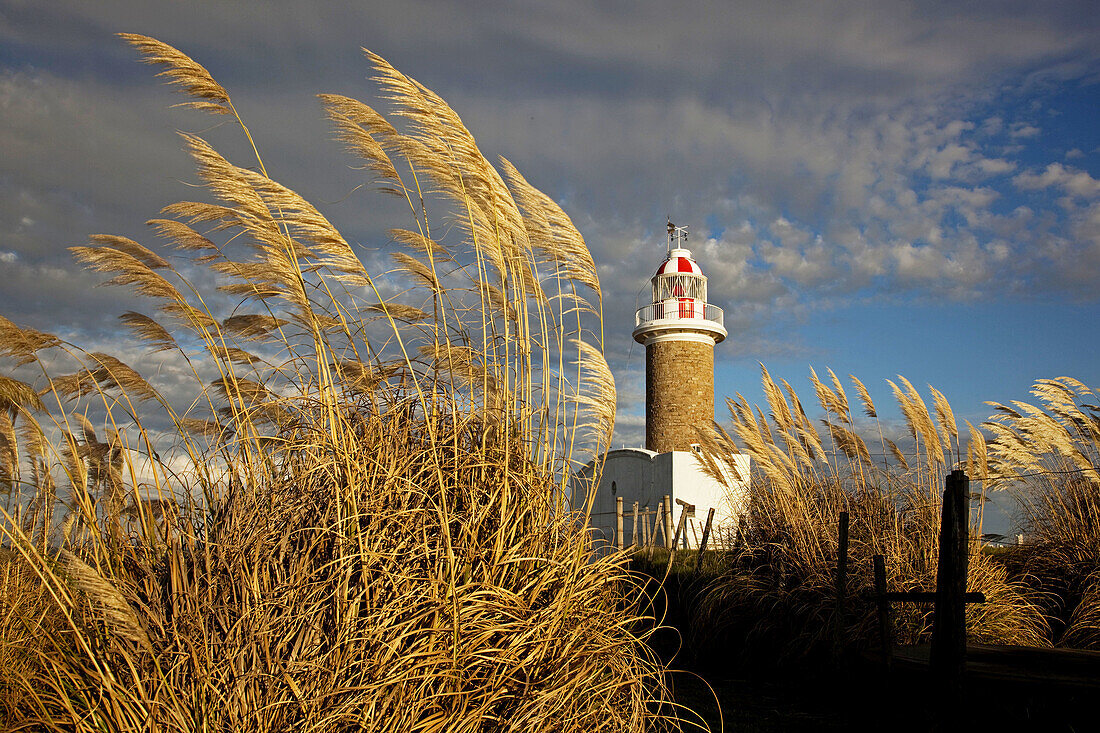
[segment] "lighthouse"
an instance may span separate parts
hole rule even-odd
[[[722,309],[708,302],[707,279],[685,245],[687,228],[674,226],[669,220],[666,256],[651,280],[651,302],[638,309],[635,316],[634,339],[646,347],[646,449],[658,453],[690,450],[696,442],[696,427],[710,425],[714,418],[714,346],[726,338]]]
[[[650,302],[636,311],[632,336],[646,349],[646,447],[622,447],[588,463],[574,475],[570,503],[575,510],[586,510],[594,548],[600,552],[651,545],[698,548],[706,541],[708,547],[729,547],[748,508],[749,456],[732,456],[731,469],[717,476],[704,470],[697,432],[714,421],[714,346],[726,338],[722,310],[708,302],[707,279],[685,244],[688,231],[669,222],[666,255],[651,279]]]

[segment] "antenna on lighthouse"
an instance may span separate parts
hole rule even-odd
[[[687,241],[688,237],[688,227],[684,226],[677,226],[673,224],[669,218],[667,219],[668,245],[667,253],[670,254],[673,248],[681,248],[683,243]],[[675,239],[675,246],[673,243]]]

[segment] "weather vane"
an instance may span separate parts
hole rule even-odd
[[[668,243],[668,253],[674,248],[673,241],[676,240],[675,248],[681,248],[682,244],[688,240],[688,227],[684,226],[676,226],[671,222],[670,217],[666,217],[667,221]]]

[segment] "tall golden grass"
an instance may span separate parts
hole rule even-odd
[[[1037,404],[1017,400],[1008,405],[989,403],[997,412],[985,425],[993,434],[983,465],[998,486],[1012,493],[1022,509],[1022,525],[1026,541],[1015,564],[1044,593],[1049,613],[1055,620],[1055,640],[1059,645],[1100,650],[1100,406],[1100,391],[1070,377],[1038,380],[1030,391]]]
[[[947,399],[931,387],[932,411],[918,390],[903,377],[889,383],[907,424],[913,448],[904,451],[882,431],[877,409],[863,383],[851,376],[855,400],[850,400],[844,385],[830,369],[826,380],[810,372],[824,432],[808,417],[801,398],[786,380],[777,381],[763,368],[763,386],[769,412],[750,406],[742,395],[728,401],[732,430],[717,428],[703,436],[703,458],[708,471],[719,481],[738,469],[732,457],[740,452],[751,456],[753,468],[749,481],[749,509],[740,531],[741,541],[724,572],[699,596],[695,622],[700,634],[721,631],[751,657],[791,661],[832,652],[837,642],[849,649],[874,644],[877,633],[875,607],[868,597],[873,588],[872,556],[884,555],[889,590],[927,590],[935,587],[941,495],[945,473],[967,452]],[[976,641],[1047,645],[1047,623],[1038,605],[1024,584],[1008,582],[1006,570],[981,552],[978,541],[971,542],[968,588],[986,593],[988,603],[968,609],[968,635]],[[835,588],[839,514],[846,510],[850,514],[848,599],[845,617],[838,620]],[[911,643],[928,638],[932,608],[907,604],[895,608],[896,641]],[[861,435],[873,435],[871,448]]]
[[[485,159],[457,114],[432,92],[369,52],[383,96],[392,107],[388,117],[354,98],[320,96],[338,136],[387,190],[407,203],[411,225],[393,231],[393,272],[385,283],[371,273],[339,230],[307,200],[271,178],[230,95],[201,65],[157,39],[123,35],[194,107],[233,119],[257,156],[244,166],[229,161],[198,135],[183,136],[210,199],[172,204],[148,224],[171,249],[150,248],[122,236],[97,236],[73,252],[82,263],[151,302],[150,313],[126,313],[121,320],[150,352],[166,351],[193,373],[197,388],[181,407],[124,362],[0,318],[0,355],[39,378],[0,377],[0,466],[10,494],[0,531],[0,727],[20,730],[301,731],[618,731],[681,727],[664,685],[663,667],[645,646],[637,583],[617,557],[592,558],[583,521],[562,511],[562,495],[575,465],[604,452],[614,419],[615,385],[602,355],[602,307],[597,273],[583,239],[563,211],[503,160],[499,171]],[[217,275],[217,291],[200,292],[195,275],[204,268]]]

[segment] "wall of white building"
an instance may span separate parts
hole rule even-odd
[[[598,484],[591,490],[592,462],[580,470],[574,480],[571,506],[576,511],[583,510],[587,492],[593,490],[590,525],[595,542],[613,544],[616,524],[616,497],[623,497],[625,544],[630,544],[633,521],[632,512],[634,502],[638,502],[640,510],[659,508],[664,495],[669,495],[673,506],[673,527],[677,527],[683,507],[676,499],[694,505],[695,531],[687,531],[688,546],[695,546],[710,508],[716,509],[712,534],[716,542],[736,531],[737,518],[747,511],[747,486],[735,477],[730,477],[730,488],[705,473],[695,453],[690,451],[673,451],[660,454],[640,448],[615,450],[608,453]],[[739,475],[749,476],[749,457],[737,456]]]

